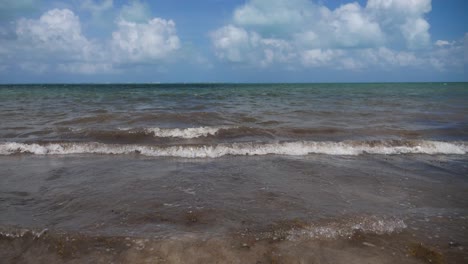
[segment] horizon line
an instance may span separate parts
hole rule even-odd
[[[40,82],[8,83],[0,83],[0,86],[11,85],[181,85],[204,84],[221,84],[234,85],[257,84],[385,84],[408,83],[468,83],[468,81],[408,81],[404,82],[384,81],[378,82],[67,82]]]

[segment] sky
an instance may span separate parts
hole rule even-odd
[[[135,0],[131,1],[111,0],[0,0],[0,83],[96,83],[235,82],[432,82],[467,81],[468,41],[467,0],[263,0]]]

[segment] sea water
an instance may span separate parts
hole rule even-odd
[[[435,263],[461,263],[468,260],[468,161],[468,87],[466,83],[371,83],[357,84],[63,84],[0,85],[0,255],[9,262],[70,262],[253,263],[322,263],[417,263],[428,261]]]

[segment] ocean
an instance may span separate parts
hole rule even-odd
[[[54,84],[0,85],[0,258],[9,263],[468,263],[468,83],[328,83],[318,84]]]

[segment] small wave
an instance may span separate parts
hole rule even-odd
[[[99,115],[81,117],[73,118],[65,120],[61,120],[55,123],[57,125],[75,125],[91,123],[99,123],[109,121],[114,119],[123,118],[115,114],[97,114]]]
[[[294,155],[298,156],[312,154],[341,155],[380,154],[394,155],[397,154],[454,154],[463,155],[467,153],[468,149],[468,145],[463,142],[454,143],[437,141],[402,141],[393,140],[389,141],[354,141],[332,142],[328,141],[324,142],[310,141],[270,143],[240,143],[209,145],[181,145],[165,147],[146,145],[134,145],[114,144],[92,143],[65,143],[31,144],[11,142],[4,143],[0,143],[0,155],[8,155],[24,153],[44,155],[87,154],[130,154],[135,153],[147,156],[162,156],[192,158],[215,158],[227,155],[267,155],[271,154],[282,155]]]
[[[201,112],[182,112],[184,113],[176,112],[158,112],[139,114],[130,118],[127,122],[128,125],[136,124],[156,122],[182,123],[189,124],[197,123],[204,124],[209,124],[210,121],[216,121],[224,119],[219,113],[211,112]]]
[[[342,237],[350,237],[357,232],[380,235],[403,231],[407,226],[402,219],[368,217],[361,217],[345,222],[332,222],[324,225],[312,224],[301,228],[289,230],[287,233],[287,240],[296,240],[305,238],[332,239]]]
[[[225,127],[222,126],[218,127],[204,127],[182,128],[147,128],[143,129],[143,132],[146,134],[152,135],[156,137],[166,137],[181,138],[188,139],[195,138],[204,137],[217,134],[220,130],[224,129],[228,129],[231,127]],[[120,130],[127,131],[130,133],[140,133],[141,130],[138,130],[121,128]]]
[[[14,229],[9,231],[7,230],[0,230],[0,237],[13,238],[19,238],[24,237],[29,235],[35,238],[39,238],[48,232],[48,230],[47,228],[40,231],[35,230],[23,229]]]
[[[256,240],[281,241],[286,240],[293,241],[313,239],[321,240],[326,239],[352,238],[355,234],[369,234],[380,235],[398,233],[404,230],[407,226],[403,220],[395,217],[370,215],[358,215],[340,218],[330,219],[324,219],[313,222],[309,222],[298,219],[294,219],[277,222],[267,227],[262,231],[249,230],[240,234],[243,237],[250,237],[254,236]]]

